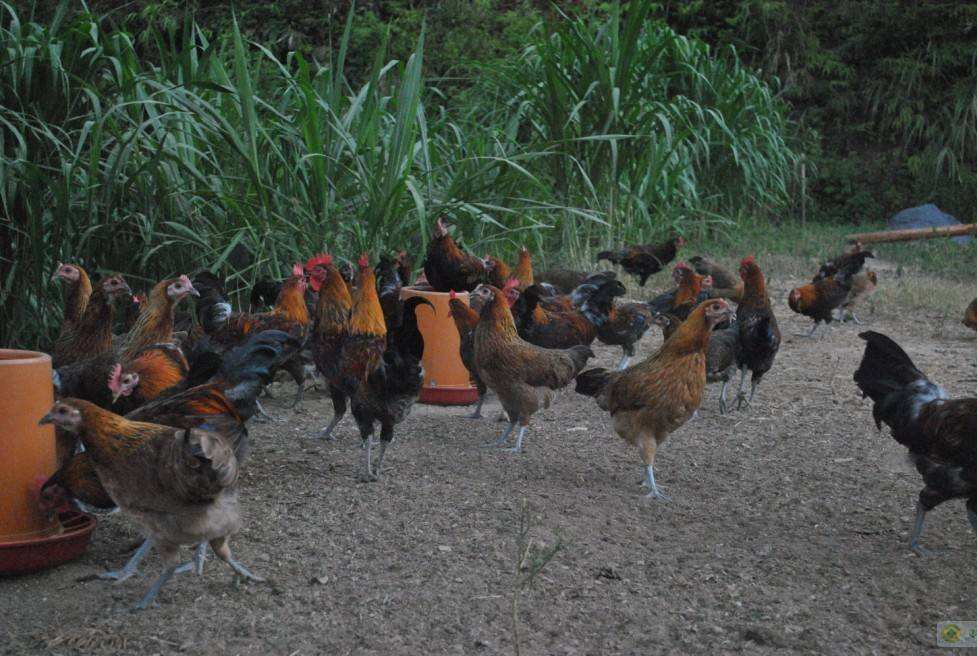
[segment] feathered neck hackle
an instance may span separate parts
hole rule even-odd
[[[87,401],[79,399],[64,399],[63,402],[67,403],[79,410],[82,416],[82,428],[77,435],[97,463],[106,463],[138,448],[149,438],[156,434],[160,427],[155,424],[129,421],[123,417]]]
[[[523,247],[520,251],[518,260],[514,274],[519,281],[521,289],[534,284],[534,277],[530,254],[527,248]]]
[[[364,256],[360,258],[356,289],[352,295],[352,310],[350,322],[350,332],[354,334],[372,335],[380,337],[386,336],[386,325],[376,289],[376,280],[374,271]]]
[[[319,266],[323,273],[320,283],[319,296],[316,307],[316,321],[315,326],[317,334],[330,334],[336,331],[337,326],[341,326],[344,331],[349,320],[350,309],[353,303],[349,288],[339,271],[331,262],[327,264],[320,264]]]
[[[765,305],[767,302],[767,296],[765,288],[765,280],[763,275],[753,256],[751,255],[741,261],[740,270],[740,274],[744,284],[744,289],[743,298],[741,305],[753,306],[760,305]]]
[[[303,276],[293,276],[284,282],[275,303],[273,313],[286,319],[305,325],[310,324],[310,318],[304,294],[305,290],[305,284]]]
[[[472,331],[479,321],[479,314],[466,303],[457,297],[456,293],[452,289],[449,303],[450,313],[459,331]]]
[[[72,323],[76,323],[81,320],[87,307],[90,298],[93,292],[93,288],[89,277],[87,273],[82,267],[73,264],[72,266],[79,272],[79,276],[78,280],[70,282],[65,293],[65,316],[66,320]]]
[[[168,295],[168,286],[180,280],[177,278],[161,280],[152,289],[145,307],[140,313],[128,336],[125,345],[126,354],[131,355],[143,348],[159,343],[169,343],[172,338],[176,302]]]
[[[668,353],[676,355],[697,352],[703,352],[707,349],[711,330],[706,317],[706,307],[709,303],[705,302],[699,304],[691,313],[686,320],[681,323],[673,335],[664,342],[660,350],[660,354]]]
[[[485,304],[481,311],[479,325],[484,324],[494,327],[494,332],[505,338],[515,339],[519,336],[504,292],[493,286],[488,286],[493,298]]]

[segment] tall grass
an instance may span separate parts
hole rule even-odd
[[[0,344],[44,348],[61,317],[56,288],[48,279],[57,260],[78,262],[93,272],[122,271],[139,287],[172,272],[206,268],[229,276],[232,285],[243,287],[260,275],[282,275],[293,261],[323,248],[344,255],[402,247],[422,254],[433,218],[445,212],[453,218],[468,246],[508,252],[524,242],[541,251],[576,250],[610,237],[636,239],[685,220],[713,216],[729,207],[777,207],[791,166],[782,113],[765,88],[730,57],[713,58],[705,47],[642,20],[647,8],[637,1],[626,19],[617,11],[607,25],[587,25],[566,16],[558,21],[558,40],[546,39],[542,25],[535,47],[514,63],[516,86],[495,88],[489,98],[470,93],[468,105],[445,107],[423,78],[424,33],[407,61],[389,61],[381,42],[368,78],[356,84],[344,74],[354,11],[329,62],[310,61],[294,52],[281,59],[260,44],[247,42],[234,22],[231,33],[212,39],[191,21],[141,38],[139,51],[125,29],[62,4],[52,20],[42,26],[12,4],[0,2]]]

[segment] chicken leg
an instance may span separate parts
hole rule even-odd
[[[639,446],[641,450],[642,459],[645,466],[645,480],[643,484],[650,489],[645,498],[651,498],[663,501],[670,501],[669,497],[663,493],[663,490],[656,485],[654,474],[653,464],[658,442],[656,436],[652,434],[645,434],[640,437]]]
[[[720,411],[721,415],[725,415],[727,411],[726,393],[729,383],[728,377],[723,383],[721,390],[719,403]]]
[[[202,576],[206,557],[207,543],[202,541],[196,548],[192,560],[179,566],[174,573],[179,574],[194,571],[198,576]]]
[[[382,464],[384,457],[386,451],[393,438],[393,425],[381,424],[380,443],[380,450],[375,470],[375,479],[379,479],[382,472]]]
[[[364,451],[365,455],[365,465],[364,480],[369,481],[376,481],[377,479],[372,470],[372,440],[370,435],[366,435],[363,441],[365,445]]]
[[[917,512],[913,530],[910,539],[910,548],[920,556],[926,556],[933,555],[931,551],[921,546],[918,541],[923,529],[926,514],[926,510],[921,503],[917,503]]]
[[[662,489],[657,486],[655,480],[652,463],[645,466],[645,480],[642,484],[650,490],[645,496],[647,498],[651,498],[663,501],[671,501],[670,497],[664,494]]]
[[[514,453],[522,453],[522,446],[525,434],[527,427],[526,425],[521,425],[518,432],[517,437],[517,441],[515,447],[503,450]]]
[[[494,442],[487,443],[483,444],[483,448],[494,447],[499,447],[505,444],[514,428],[516,423],[515,421],[510,421],[509,425],[499,438]]]
[[[631,360],[631,356],[627,354],[624,354],[621,359],[617,368],[619,370],[623,370],[627,368]]]
[[[144,596],[136,606],[134,610],[144,610],[152,604],[162,587],[172,576],[178,568],[176,565],[168,565],[154,582]]]
[[[255,417],[255,421],[262,423],[273,421],[273,417],[266,412],[263,407],[259,400],[256,397],[255,402],[255,407],[257,411],[257,417]]]
[[[246,579],[258,582],[264,582],[265,579],[252,573],[241,563],[233,558],[225,536],[210,541],[210,546],[216,555],[227,564],[237,574]]]
[[[344,417],[347,409],[347,403],[345,395],[330,387],[330,395],[333,405],[334,411],[334,415],[328,426],[319,434],[319,438],[335,441],[332,432]]]
[[[97,577],[104,580],[112,580],[119,584],[137,573],[139,565],[151,548],[153,544],[152,538],[146,538],[120,570],[109,571],[98,574]]]
[[[481,410],[484,402],[484,395],[479,395],[476,407],[474,411],[468,418],[473,419],[478,419],[482,418]]]
[[[749,370],[745,365],[740,368],[740,378],[736,400],[736,409],[738,410],[742,408],[744,404],[749,406],[749,403],[743,389],[747,373]]]

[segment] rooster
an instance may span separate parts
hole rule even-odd
[[[661,244],[630,246],[614,251],[603,251],[597,254],[597,261],[607,260],[614,264],[619,265],[629,274],[639,277],[639,285],[643,287],[650,276],[660,271],[676,257],[678,251],[685,243],[684,237],[676,236]]]
[[[124,363],[116,363],[111,369],[107,386],[112,395],[112,410],[120,414],[125,414],[146,403],[162,396],[169,396],[184,387],[189,373],[189,366],[181,349],[171,344],[158,344],[139,351],[129,360]],[[79,396],[69,392],[66,396]]]
[[[744,283],[733,274],[718,264],[700,256],[694,256],[688,260],[691,265],[698,274],[712,278],[712,284],[708,296],[712,298],[724,298],[739,303],[742,299],[744,291]]]
[[[173,340],[175,310],[180,301],[190,295],[199,296],[199,292],[195,289],[188,276],[182,275],[176,278],[161,281],[154,286],[150,293],[146,306],[140,313],[132,329],[124,339],[121,351],[124,356],[130,357],[139,351],[154,344],[167,343]]]
[[[471,291],[478,285],[486,281],[488,274],[484,261],[461,250],[450,235],[444,217],[439,217],[436,223],[432,240],[429,245],[424,265],[424,273],[427,281],[435,291],[446,293],[453,289],[457,291]]]
[[[846,272],[849,277],[853,276],[859,272],[864,265],[866,258],[874,258],[874,254],[870,251],[864,250],[861,241],[855,241],[843,250],[842,254],[833,258],[822,264],[817,273],[812,280],[812,283],[834,276],[840,272]]]
[[[977,297],[966,308],[963,321],[962,320],[963,325],[973,330],[977,331]]]
[[[763,274],[752,255],[741,260],[739,272],[744,285],[744,294],[736,313],[737,328],[739,340],[736,353],[736,364],[740,372],[740,378],[737,396],[737,409],[751,404],[757,387],[766,373],[771,369],[781,342],[781,334],[767,295]],[[743,389],[747,372],[751,372],[751,389],[748,399],[744,393]]]
[[[854,277],[863,268],[865,257],[872,257],[869,251],[860,251],[842,259],[838,259],[839,264],[832,274],[825,277],[820,272],[813,282],[791,290],[788,297],[788,306],[795,312],[814,320],[811,330],[805,337],[813,337],[822,323],[829,327],[832,321],[841,318],[840,308],[846,303],[852,290]]]
[[[673,270],[673,279],[677,286],[675,290],[660,295],[647,303],[654,317],[661,314],[669,315],[670,321],[659,324],[671,327],[663,329],[666,340],[671,334],[670,330],[674,330],[687,318],[694,308],[709,297],[708,292],[702,290],[711,286],[713,282],[711,276],[703,276],[696,273],[685,262],[679,262]]]
[[[505,294],[496,287],[485,286],[476,291],[485,295],[474,337],[475,366],[486,387],[496,392],[509,418],[509,426],[494,445],[503,446],[516,425],[520,426],[515,447],[511,451],[520,454],[529,421],[540,405],[536,388],[560,389],[568,384],[594,355],[589,346],[579,345],[563,350],[542,348],[526,341],[519,336]]]
[[[854,380],[862,393],[873,401],[873,417],[878,428],[884,423],[890,428],[894,439],[908,449],[910,458],[923,480],[924,486],[918,496],[916,519],[910,539],[910,548],[921,556],[929,552],[919,544],[926,514],[945,501],[965,497],[968,520],[977,533],[977,440],[977,398],[950,399],[944,389],[931,381],[915,365],[902,348],[886,335],[868,330],[858,336],[867,342],[863,358],[854,375]]]
[[[234,572],[245,578],[260,580],[232,557],[227,539],[241,528],[241,521],[236,488],[239,466],[231,445],[219,433],[198,429],[184,429],[129,420],[82,400],[69,398],[58,401],[40,421],[76,435],[90,454],[99,479],[112,499],[144,528],[163,559],[164,569],[135,608],[144,610],[152,603],[161,588],[178,569],[179,546],[208,542],[215,554],[228,564]]]
[[[664,500],[669,499],[656,484],[654,473],[654,459],[658,448],[669,435],[687,422],[700,405],[706,381],[706,355],[710,334],[714,326],[729,319],[732,313],[727,302],[720,298],[701,303],[658,351],[644,360],[622,371],[613,372],[599,368],[584,371],[577,377],[576,392],[595,397],[600,408],[610,412],[618,435],[640,449],[645,472],[645,483],[649,490],[648,497]]]
[[[59,345],[53,359],[55,368],[85,361],[111,351],[113,347],[113,338],[112,331],[114,316],[114,303],[120,299],[131,297],[131,290],[122,276],[114,275],[103,278],[96,284],[81,318],[65,336]]]
[[[617,368],[621,370],[625,369],[635,354],[635,347],[653,323],[653,317],[651,311],[645,303],[630,302],[613,305],[607,319],[598,327],[597,336],[598,340],[609,345],[619,345],[622,349],[622,357]],[[625,292],[621,285],[621,295]]]
[[[321,254],[310,259],[305,265],[310,274],[311,284],[318,287],[319,296],[315,314],[315,319],[310,339],[313,361],[327,383],[334,410],[333,418],[327,428],[320,433],[320,437],[332,440],[332,432],[344,416],[347,408],[347,396],[340,384],[340,355],[349,331],[349,324],[352,301],[349,288],[329,254]]]

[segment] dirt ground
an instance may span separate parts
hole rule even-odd
[[[519,628],[523,654],[867,653],[935,653],[935,624],[942,620],[977,620],[974,563],[977,544],[960,502],[948,503],[930,515],[922,543],[942,553],[925,559],[911,553],[907,543],[919,481],[896,442],[874,430],[868,403],[860,399],[850,378],[862,351],[857,327],[847,323],[819,341],[795,337],[810,325],[785,307],[786,284],[771,288],[785,340],[751,410],[722,417],[717,410],[718,386],[710,386],[699,418],[675,433],[659,452],[657,478],[673,501],[656,503],[641,496],[639,455],[612,432],[609,418],[590,400],[566,390],[533,421],[524,455],[479,448],[499,434],[498,405],[491,401],[481,422],[465,418],[470,409],[419,406],[398,430],[381,483],[360,483],[362,453],[352,420],[341,423],[336,444],[309,439],[332,415],[327,397],[314,391],[297,411],[285,409],[293,388],[282,384],[278,400],[266,403],[277,421],[253,427],[253,452],[242,487],[248,526],[232,543],[238,557],[270,582],[236,585],[225,567],[209,557],[203,577],[177,576],[163,589],[156,608],[136,615],[129,611],[160,567],[153,556],[144,565],[145,576],[117,585],[76,579],[120,565],[138,534],[130,520],[118,514],[102,517],[89,552],[76,562],[39,575],[0,581],[0,654],[73,653],[344,654],[514,654],[512,612],[517,541],[524,504],[535,549],[562,543],[562,548],[521,597]],[[916,313],[887,311],[866,319],[868,327],[888,333],[907,348],[917,364],[956,396],[975,393],[977,345],[965,328]],[[600,345],[597,364],[616,364],[620,351]],[[648,354],[662,341],[657,332],[644,338],[640,353]]]

